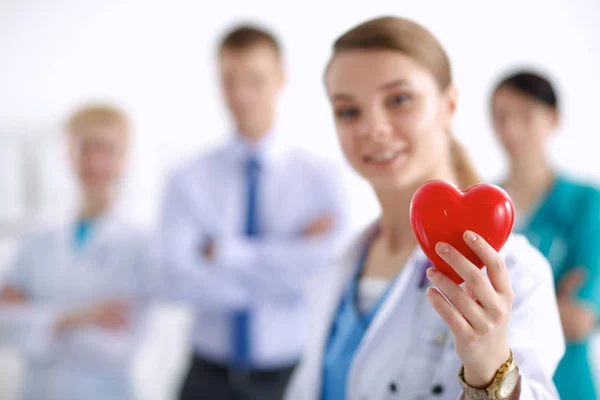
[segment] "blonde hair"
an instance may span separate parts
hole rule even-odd
[[[336,40],[333,47],[333,58],[338,53],[350,50],[389,50],[401,52],[416,61],[432,73],[441,92],[447,90],[452,81],[450,63],[446,53],[439,42],[427,29],[411,20],[397,17],[383,17],[367,21],[349,30]],[[466,189],[480,182],[479,177],[465,149],[457,139],[449,131],[450,139],[450,153],[459,185],[462,189]]]
[[[130,127],[129,121],[125,113],[115,106],[103,104],[92,104],[83,107],[77,110],[68,118],[66,131],[70,135],[74,135],[78,132],[90,126],[108,126],[120,128],[128,137],[129,133]]]

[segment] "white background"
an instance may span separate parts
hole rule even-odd
[[[430,28],[440,39],[450,55],[461,100],[454,130],[467,146],[485,179],[497,179],[506,164],[489,127],[489,92],[498,76],[514,66],[537,66],[550,73],[560,92],[563,109],[563,125],[551,149],[557,165],[580,176],[600,180],[597,145],[600,128],[598,113],[600,86],[600,4],[597,0],[461,1],[434,0],[406,1],[316,1],[286,2],[269,0],[249,1],[91,1],[0,0],[0,135],[59,138],[64,116],[75,106],[90,100],[113,100],[124,106],[131,116],[136,130],[131,163],[120,204],[136,223],[151,229],[155,223],[165,178],[173,167],[227,139],[230,129],[215,80],[214,57],[215,44],[223,30],[239,20],[263,23],[277,33],[284,44],[290,80],[282,99],[278,133],[293,143],[342,161],[321,82],[322,74],[334,38],[353,24],[368,18],[389,13],[413,18]],[[44,139],[40,166],[46,178],[39,191],[44,213],[59,215],[74,200],[58,152],[52,148],[61,142]],[[378,209],[367,185],[348,171],[356,227],[376,215]],[[5,236],[0,243],[0,265],[4,248],[12,242]]]

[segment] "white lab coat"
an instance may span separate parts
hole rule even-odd
[[[370,325],[354,357],[348,373],[347,400],[384,400],[389,399],[456,400],[462,392],[457,379],[457,373],[461,363],[454,350],[451,332],[429,303],[424,288],[418,287],[426,257],[419,248],[411,256]],[[516,296],[509,326],[509,344],[514,353],[521,372],[522,386],[521,400],[559,399],[552,380],[554,371],[565,350],[565,345],[556,302],[554,285],[549,264],[523,237],[514,235],[509,238],[501,253],[506,262]],[[332,320],[336,315],[343,289],[355,270],[366,239],[372,232],[372,227],[359,238],[339,262],[313,277],[308,291],[310,336],[303,360],[292,379],[286,394],[286,400],[315,400],[321,397],[323,368],[322,361]],[[444,390],[437,395],[431,394],[436,385]]]
[[[14,346],[23,353],[27,362],[27,370],[23,387],[25,399],[48,400],[104,399],[119,400],[132,398],[128,364],[133,357],[138,339],[145,323],[145,305],[150,293],[154,291],[146,242],[142,236],[122,222],[114,214],[108,214],[97,221],[88,240],[80,250],[75,250],[73,239],[74,223],[36,233],[26,240],[6,281],[2,283],[19,288],[29,296],[29,302],[22,306],[0,305],[0,345]],[[56,319],[62,312],[116,298],[130,301],[132,305],[132,323],[129,328],[118,332],[110,332],[92,327],[80,329],[58,337],[53,332]]]

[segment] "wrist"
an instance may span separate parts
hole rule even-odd
[[[55,334],[59,335],[74,329],[82,325],[86,324],[87,317],[86,313],[75,311],[66,312],[59,316],[56,321],[54,328]]]
[[[508,347],[497,353],[498,356],[487,358],[483,363],[473,364],[464,364],[464,380],[470,387],[482,389],[487,388],[493,381],[498,369],[510,358],[510,349]]]

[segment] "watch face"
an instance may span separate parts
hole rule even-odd
[[[514,390],[518,382],[519,378],[519,372],[517,368],[513,368],[505,377],[501,385],[499,392],[500,398],[504,399],[510,396]]]

